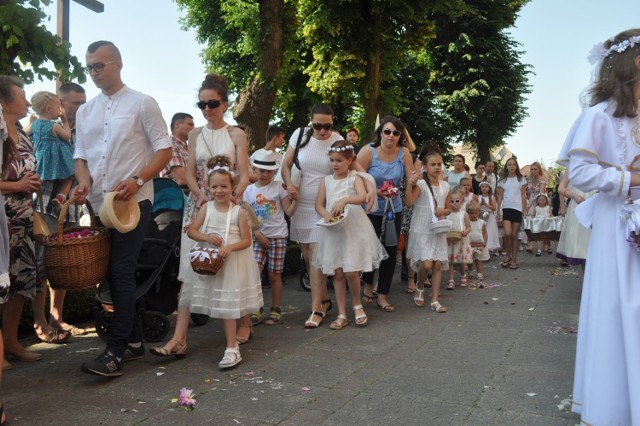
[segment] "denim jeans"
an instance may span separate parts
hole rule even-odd
[[[110,337],[106,347],[118,357],[123,357],[127,344],[142,341],[136,310],[136,288],[135,273],[139,256],[150,219],[151,203],[148,199],[139,203],[140,209],[140,221],[135,229],[127,233],[121,233],[113,229],[111,230],[108,281],[114,308],[112,320]]]

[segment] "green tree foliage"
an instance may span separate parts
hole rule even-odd
[[[529,67],[520,61],[521,52],[517,51],[518,44],[505,33],[505,29],[513,25],[520,9],[528,0],[471,0],[466,3],[474,9],[457,20],[443,14],[433,16],[436,23],[436,37],[427,43],[426,48],[431,58],[432,70],[429,83],[437,95],[437,102],[445,116],[455,122],[455,137],[461,142],[468,142],[477,147],[479,159],[486,161],[490,156],[490,149],[503,143],[504,138],[512,134],[527,114],[524,106],[525,96],[530,90],[527,80]]]
[[[198,41],[207,45],[203,53],[203,59],[208,71],[224,75],[230,82],[230,89],[238,93],[233,110],[234,118],[246,132],[251,146],[257,148],[265,144],[264,136],[271,117],[278,89],[286,79],[281,76],[296,68],[282,65],[289,58],[285,56],[285,48],[292,45],[287,28],[293,28],[293,12],[288,10],[288,3],[283,0],[265,0],[261,1],[243,0],[176,0],[177,4],[188,13],[183,20],[184,27],[195,27]]]
[[[504,29],[512,26],[519,10],[529,0],[457,0],[446,2],[430,0],[328,0],[320,2],[308,0],[175,0],[187,13],[182,25],[195,28],[198,40],[207,46],[203,53],[203,60],[209,71],[225,75],[238,95],[233,116],[247,131],[252,146],[256,148],[265,143],[262,136],[269,121],[279,122],[291,130],[308,122],[309,107],[318,101],[331,102],[336,113],[335,126],[342,130],[354,125],[359,128],[364,140],[370,140],[376,115],[393,114],[401,116],[418,145],[432,138],[446,151],[452,142],[465,141],[477,145],[481,157],[488,156],[488,149],[498,144],[513,131],[526,114],[521,102],[528,89],[526,82],[527,67],[520,62],[516,44],[504,33]],[[261,112],[249,114],[242,109]]]
[[[443,2],[424,0],[405,1],[401,0],[328,0],[320,2],[312,0],[299,0],[298,13],[299,21],[298,32],[301,39],[312,52],[312,61],[304,72],[309,75],[309,88],[331,103],[339,102],[352,107],[361,107],[363,115],[362,133],[371,138],[375,119],[378,114],[397,113],[401,104],[402,93],[392,90],[383,93],[380,87],[384,85],[390,88],[394,85],[407,51],[421,48],[434,33],[434,25],[429,15],[437,12],[453,16],[460,14],[466,8],[461,0]]]
[[[451,148],[452,144],[457,141],[454,136],[457,132],[455,122],[443,109],[439,102],[438,94],[434,91],[434,87],[428,84],[431,73],[431,58],[426,49],[417,52],[413,51],[407,52],[404,59],[399,73],[396,78],[397,84],[389,88],[383,87],[383,92],[394,92],[404,94],[398,104],[401,105],[401,110],[398,114],[406,126],[419,150],[424,143],[431,141],[439,144],[446,161],[450,156],[446,154]]]
[[[43,11],[44,6],[48,6],[52,0],[0,0],[0,74],[16,75],[28,83],[32,83],[37,76],[41,81],[45,79],[51,80],[56,78],[59,71],[61,81],[68,81],[74,78],[83,83],[86,79],[82,66],[76,57],[70,54],[70,43],[62,41],[59,37],[48,31],[43,23],[44,19],[50,19]]]

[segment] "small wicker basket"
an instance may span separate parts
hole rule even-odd
[[[193,270],[198,274],[205,275],[214,275],[223,267],[224,259],[216,255],[217,251],[212,249],[200,248],[196,248],[203,253],[207,251],[208,255],[193,256],[190,262]]]
[[[462,232],[460,231],[449,231],[447,234],[447,242],[452,245],[458,243],[462,238]]]
[[[44,251],[44,262],[47,278],[51,287],[55,289],[78,290],[94,287],[107,276],[108,270],[110,249],[109,238],[109,229],[96,226],[95,215],[90,203],[86,202],[91,219],[91,226],[74,226],[63,230],[64,223],[69,205],[76,201],[72,196],[62,207],[58,221],[58,232],[43,241]],[[81,231],[87,229],[93,231],[96,235],[79,238],[64,239],[62,235],[72,232]]]

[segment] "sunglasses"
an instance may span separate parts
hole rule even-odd
[[[200,101],[196,103],[197,107],[202,110],[203,110],[207,107],[209,107],[209,109],[213,109],[217,108],[221,105],[221,101],[219,100],[211,100],[207,101]]]
[[[321,130],[329,131],[330,130],[333,128],[333,124],[331,123],[324,124],[318,123],[313,123],[312,125],[313,129],[318,131]]]
[[[114,59],[113,61],[109,61],[104,63],[97,63],[92,65],[88,65],[84,68],[87,72],[87,73],[91,74],[92,70],[98,73],[104,70],[105,66],[109,64],[117,62]]]
[[[397,130],[385,129],[383,129],[382,133],[388,136],[389,135],[393,134],[393,136],[400,136],[401,134],[401,132]]]
[[[459,203],[462,201],[460,200],[449,200],[453,203]]]

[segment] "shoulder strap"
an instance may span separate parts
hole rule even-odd
[[[196,127],[190,132],[189,136],[190,136],[189,140],[190,142],[192,141],[195,143],[202,131],[203,127]]]
[[[304,133],[305,127],[301,127],[299,130],[299,133],[294,153],[294,160],[293,158],[294,163],[299,170],[302,170],[299,164],[298,158],[298,154],[300,149],[301,141]]]
[[[238,206],[236,206],[230,205],[228,209],[226,221],[226,226],[224,242],[225,247],[228,243],[228,238],[230,227],[231,213],[233,209]]]

